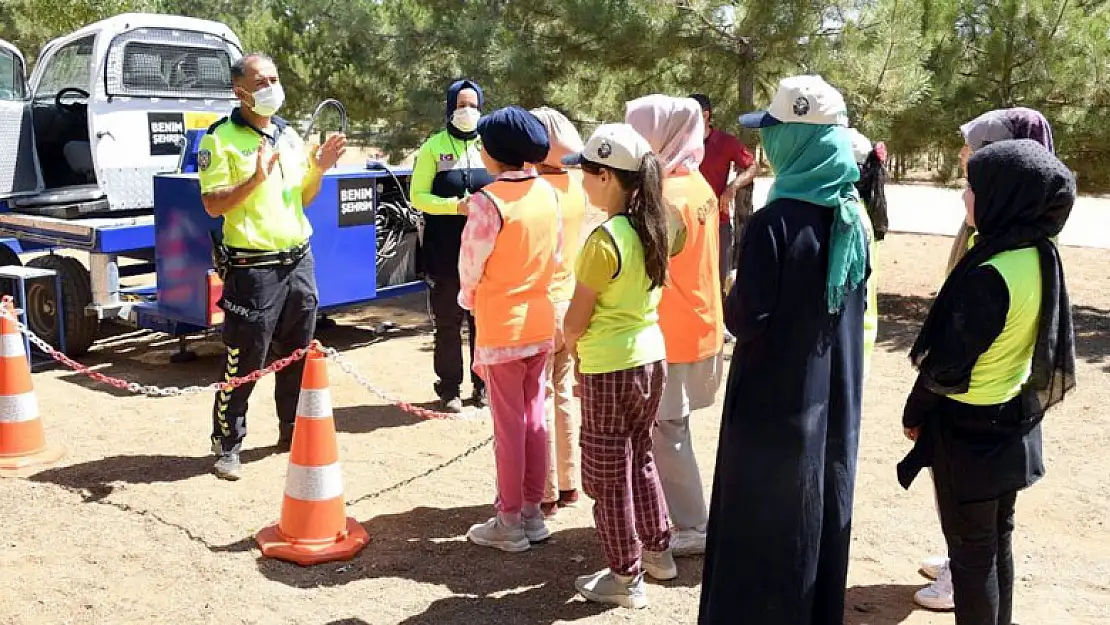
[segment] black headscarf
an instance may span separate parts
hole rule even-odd
[[[473,90],[477,94],[479,111],[484,107],[484,92],[478,84],[469,80],[464,79],[456,81],[449,86],[446,95],[445,120],[447,130],[454,137],[460,140],[468,141],[477,138],[477,131],[464,132],[456,128],[452,122],[452,117],[457,107],[458,97],[460,92],[467,89]]]
[[[1043,283],[1041,310],[1031,375],[1022,390],[1023,416],[1028,428],[1039,422],[1047,409],[1060,402],[1075,385],[1075,353],[1073,319],[1059,251],[1051,239],[1061,232],[1072,209],[1076,195],[1075,178],[1065,165],[1035,140],[1022,139],[994,143],[976,152],[968,163],[968,180],[975,197],[974,212],[975,226],[979,233],[975,244],[950,273],[935,302],[911,351],[911,360],[932,389],[954,394],[967,391],[971,376],[954,385],[937,383],[928,356],[934,337],[939,334],[938,324],[948,323],[954,304],[952,294],[969,273],[998,254],[1010,250],[1032,247],[1038,249]]]

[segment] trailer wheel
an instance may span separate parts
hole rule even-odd
[[[8,246],[4,244],[0,244],[0,267],[9,266],[22,266],[22,262],[18,255]]]
[[[28,262],[28,266],[53,270],[57,273],[61,281],[61,288],[64,305],[65,345],[67,355],[79,356],[88,352],[99,331],[99,320],[86,314],[86,307],[92,303],[91,283],[89,273],[77,259],[51,254],[35,258]],[[37,282],[29,287],[27,295],[27,318],[30,329],[53,346],[60,347],[58,327],[58,307],[53,286]]]

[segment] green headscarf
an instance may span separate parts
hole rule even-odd
[[[842,126],[783,123],[760,130],[764,150],[775,173],[775,177],[767,202],[787,198],[799,200],[831,208],[834,212],[826,289],[827,304],[830,312],[835,313],[842,309],[845,294],[857,288],[865,279],[867,260],[867,241],[858,206],[860,200],[854,184],[859,178],[859,170],[853,155],[850,136]]]

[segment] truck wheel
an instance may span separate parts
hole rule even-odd
[[[87,353],[99,332],[99,320],[95,317],[86,315],[86,307],[92,303],[90,275],[83,265],[75,258],[50,254],[35,258],[28,262],[28,266],[53,270],[60,278],[64,306],[65,346],[67,355],[76,357]],[[58,327],[58,306],[53,285],[46,284],[42,281],[37,281],[30,286],[27,295],[27,313],[28,325],[33,332],[56,348],[60,347]]]
[[[0,267],[7,266],[22,266],[22,262],[18,255],[9,247],[4,244],[0,244]]]

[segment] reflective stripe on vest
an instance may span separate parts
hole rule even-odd
[[[541,177],[554,187],[558,196],[560,213],[562,219],[563,237],[561,253],[561,262],[557,267],[552,283],[551,296],[554,302],[568,302],[572,299],[575,287],[574,268],[583,241],[581,232],[585,218],[587,202],[582,186],[582,175],[580,170],[569,170],[563,173],[547,174]]]
[[[480,191],[491,199],[501,214],[501,228],[475,293],[475,316],[477,345],[485,347],[503,347],[536,343],[554,338],[555,308],[548,292],[556,269],[555,257],[559,224],[559,208],[556,193],[550,184],[537,177],[517,180],[497,180]]]
[[[1000,253],[985,263],[995,268],[1005,281],[1009,295],[1009,304],[1004,329],[987,350],[977,360],[972,373],[967,393],[949,396],[954,400],[970,405],[985,406],[1006,403],[1018,395],[1031,374],[1033,354],[1036,342],[1042,295],[1042,284],[1039,253],[1034,247]]]
[[[644,251],[640,238],[625,215],[616,215],[600,226],[613,241],[619,255],[619,268],[616,276],[603,291],[599,292],[588,327],[577,343],[580,372],[587,374],[608,373],[627,369],[663,360],[667,355],[662,333],[658,324],[658,308],[662,295],[662,287],[651,288],[651,282],[646,272]]]
[[[660,322],[666,341],[667,361],[673,363],[691,363],[715,356],[723,347],[723,314],[720,290],[719,259],[719,223],[716,198],[711,187],[697,171],[686,175],[667,177],[663,183],[663,196],[665,201],[677,209],[682,216],[686,229],[685,245],[680,253],[670,259],[668,278],[659,307]]]

